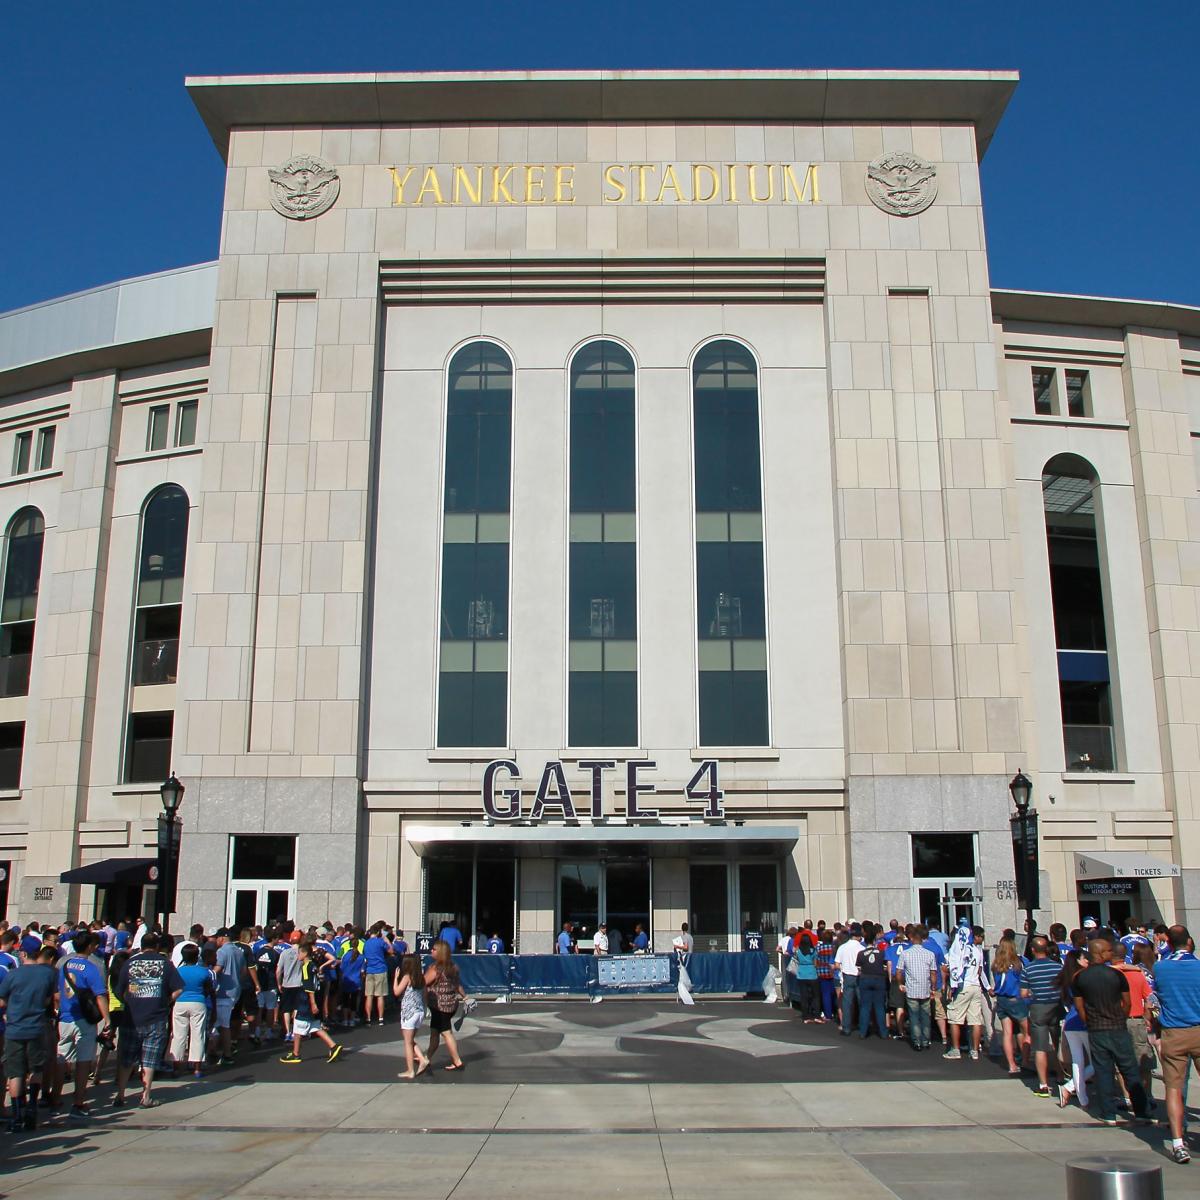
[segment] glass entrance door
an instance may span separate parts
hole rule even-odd
[[[651,896],[650,863],[646,859],[606,862],[563,862],[559,869],[559,928],[563,922],[572,921],[579,951],[591,953],[596,926],[602,919],[608,923],[611,954],[631,950],[638,924],[651,937]]]
[[[690,923],[696,950],[702,952],[724,952],[730,950],[732,929],[730,920],[729,871],[727,863],[691,863],[689,867]]]
[[[574,927],[574,934],[580,951],[591,951],[595,932],[601,913],[601,901],[600,897],[602,864],[598,862],[560,863],[559,876],[559,920],[554,936],[563,923],[570,921]]]
[[[265,927],[273,922],[286,920],[294,910],[294,885],[287,885],[274,881],[249,881],[239,880],[231,885],[228,907],[227,919],[231,927],[242,928]]]
[[[230,874],[228,883],[226,920],[231,926],[250,927],[295,918],[296,837],[291,836],[259,835],[236,835],[231,838]]]
[[[977,868],[976,835],[970,832],[912,834],[913,907],[915,916],[924,923],[936,918],[944,932],[949,936],[964,915],[974,924],[979,924],[981,917],[980,897],[974,889]]]
[[[948,935],[952,933],[961,918],[965,916],[974,924],[980,924],[979,907],[972,880],[946,880],[933,884],[926,881],[920,881],[914,885],[915,901],[914,908],[921,921],[927,923],[932,917],[940,921],[940,926]]]

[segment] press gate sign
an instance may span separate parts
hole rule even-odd
[[[582,807],[584,815],[596,820],[604,818],[603,789],[605,777],[624,770],[624,810],[614,814],[632,820],[657,818],[660,814],[659,808],[651,806],[645,798],[656,793],[657,783],[648,778],[658,767],[654,760],[631,760],[621,764],[614,760],[579,760],[577,768],[588,776],[588,782],[572,791],[562,760],[551,760],[545,764],[527,813],[518,764],[512,760],[495,760],[487,764],[482,779],[482,806],[486,817],[498,822],[558,820],[577,821]],[[706,820],[724,819],[723,794],[719,786],[717,760],[704,760],[684,786],[683,795],[686,803],[704,805],[702,816]]]

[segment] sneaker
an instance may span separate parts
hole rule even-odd
[[[943,1057],[946,1060],[959,1060],[962,1056],[960,1050],[952,1048],[944,1052]]]
[[[23,1114],[23,1129],[27,1132],[35,1131],[37,1128],[37,1112],[35,1107],[27,1107]]]
[[[73,1105],[68,1114],[71,1119],[86,1122],[91,1121],[91,1113],[85,1106]]]
[[[302,1061],[301,1057],[293,1053],[290,1052],[280,1057],[279,1062],[287,1064],[297,1064]]]
[[[980,1051],[973,1049],[969,1051],[971,1060],[976,1061],[980,1060]]]
[[[218,1066],[226,1067],[235,1065],[235,1061],[233,1057],[222,1057],[217,1060]]]
[[[1036,1098],[1051,1098],[1052,1094],[1049,1086],[1038,1086],[1033,1093]]]
[[[1116,1126],[1118,1123],[1116,1117],[1103,1117],[1099,1118],[1099,1123],[1100,1123],[1106,1126]]]
[[[337,1060],[341,1053],[342,1048],[340,1044],[335,1044],[327,1056],[327,1062],[332,1063]]]
[[[1186,1145],[1172,1145],[1170,1153],[1173,1162],[1180,1165],[1185,1165],[1191,1162],[1191,1155]]]

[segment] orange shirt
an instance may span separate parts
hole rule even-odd
[[[1129,1017],[1134,1018],[1142,1018],[1145,1014],[1145,1001],[1152,991],[1151,987],[1145,975],[1139,967],[1133,964],[1119,963],[1112,963],[1111,966],[1124,974],[1129,988],[1130,998],[1130,1010]]]

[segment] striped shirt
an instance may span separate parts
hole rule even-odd
[[[928,999],[931,994],[931,974],[937,966],[937,957],[922,945],[912,945],[900,951],[898,958],[898,967],[904,976],[906,995],[909,999],[920,1000]]]
[[[1034,958],[1021,969],[1021,989],[1030,993],[1030,998],[1033,1003],[1058,1003],[1062,1000],[1057,981],[1063,966],[1053,959],[1048,958],[1040,959]]]
[[[819,943],[817,947],[816,956],[817,974],[820,979],[835,979],[835,967],[834,962],[835,948],[832,943]]]

